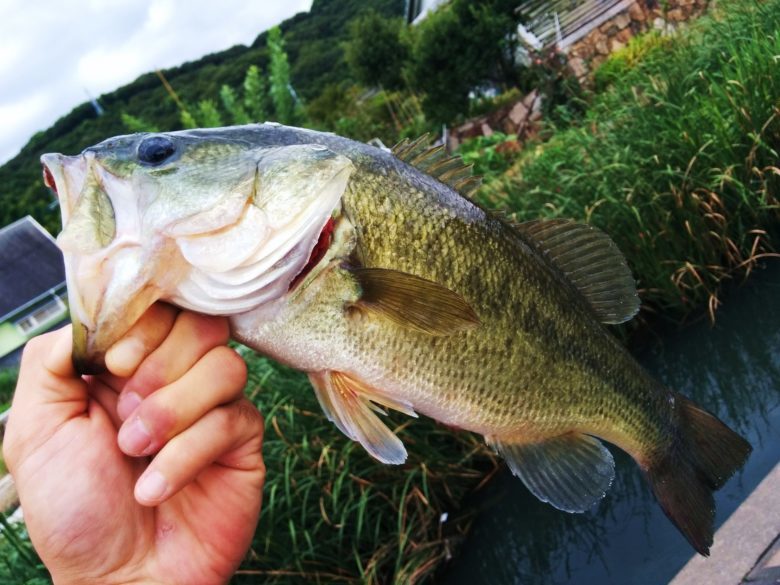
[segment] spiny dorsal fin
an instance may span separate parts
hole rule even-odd
[[[610,324],[622,323],[632,318],[639,309],[640,302],[633,277],[624,257],[609,236],[592,226],[571,221],[554,219],[556,220],[536,220],[514,225],[530,244],[559,269],[585,298],[601,321]]]
[[[519,477],[535,496],[561,510],[569,512],[584,512],[602,499],[614,479],[614,461],[611,454],[597,438],[578,433],[568,433],[536,443],[515,443],[486,435],[486,440],[506,461],[513,474]]]
[[[427,133],[412,142],[407,137],[392,148],[392,153],[399,159],[413,166],[455,189],[465,197],[469,197],[481,186],[481,177],[473,175],[473,165],[468,165],[464,163],[460,156],[448,156],[443,145],[430,147],[430,138]]]
[[[479,319],[469,304],[458,294],[437,283],[406,273],[389,269],[373,268],[355,268],[351,270],[361,288],[361,297],[353,306],[368,314],[387,319],[401,326],[434,336],[445,336],[476,328],[479,324]]]

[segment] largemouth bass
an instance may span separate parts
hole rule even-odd
[[[622,255],[608,236],[591,226],[563,220],[535,221],[514,226],[464,197],[478,184],[461,161],[418,142],[403,142],[392,153],[333,135],[272,124],[217,129],[121,136],[103,142],[72,158],[53,153],[42,156],[45,182],[59,194],[64,228],[57,241],[64,252],[74,330],[74,361],[82,373],[101,371],[105,351],[158,299],[207,314],[229,315],[234,339],[308,374],[326,416],[382,463],[403,464],[407,453],[399,437],[381,421],[382,407],[416,416],[418,412],[451,426],[482,434],[535,496],[569,513],[587,510],[603,497],[614,476],[614,462],[602,439],[630,453],[645,474],[663,510],[700,554],[708,554],[713,534],[714,494],[746,460],[751,446],[711,414],[651,378],[602,325],[630,320],[639,307],[634,281]]]

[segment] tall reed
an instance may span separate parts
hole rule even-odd
[[[555,134],[548,142],[527,150],[507,176],[488,184],[481,194],[490,205],[506,206],[520,220],[542,217],[568,217],[588,221],[608,232],[626,256],[638,282],[645,307],[677,318],[704,305],[714,318],[723,281],[749,272],[760,258],[773,254],[778,233],[780,170],[780,1],[769,0],[762,2],[722,2],[713,18],[706,18],[666,42],[653,41],[640,59],[625,60],[619,54],[607,65],[612,85],[595,97],[584,123]]]

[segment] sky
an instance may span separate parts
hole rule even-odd
[[[312,0],[0,0],[0,165],[15,156],[34,133],[47,128],[80,103],[133,81],[141,74],[159,68],[171,67],[238,44],[251,44],[259,33],[300,12],[309,10]]]

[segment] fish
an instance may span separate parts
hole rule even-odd
[[[646,477],[662,509],[699,554],[707,555],[712,542],[716,492],[745,463],[752,446],[714,415],[650,376],[604,325],[629,321],[640,307],[635,282],[624,257],[607,234],[588,224],[558,218],[515,224],[475,203],[471,196],[480,182],[462,160],[423,140],[405,140],[390,151],[328,133],[267,123],[211,129],[125,135],[107,139],[76,156],[42,155],[44,181],[59,197],[64,229],[56,239],[64,254],[74,337],[73,361],[80,373],[103,372],[105,353],[154,302],[162,300],[188,310],[229,317],[232,338],[259,352],[307,373],[325,416],[381,463],[402,465],[408,454],[400,438],[381,419],[389,408],[412,417],[424,415],[452,427],[481,434],[534,495],[567,513],[587,511],[601,500],[614,478],[614,459],[604,441],[630,454]]]

